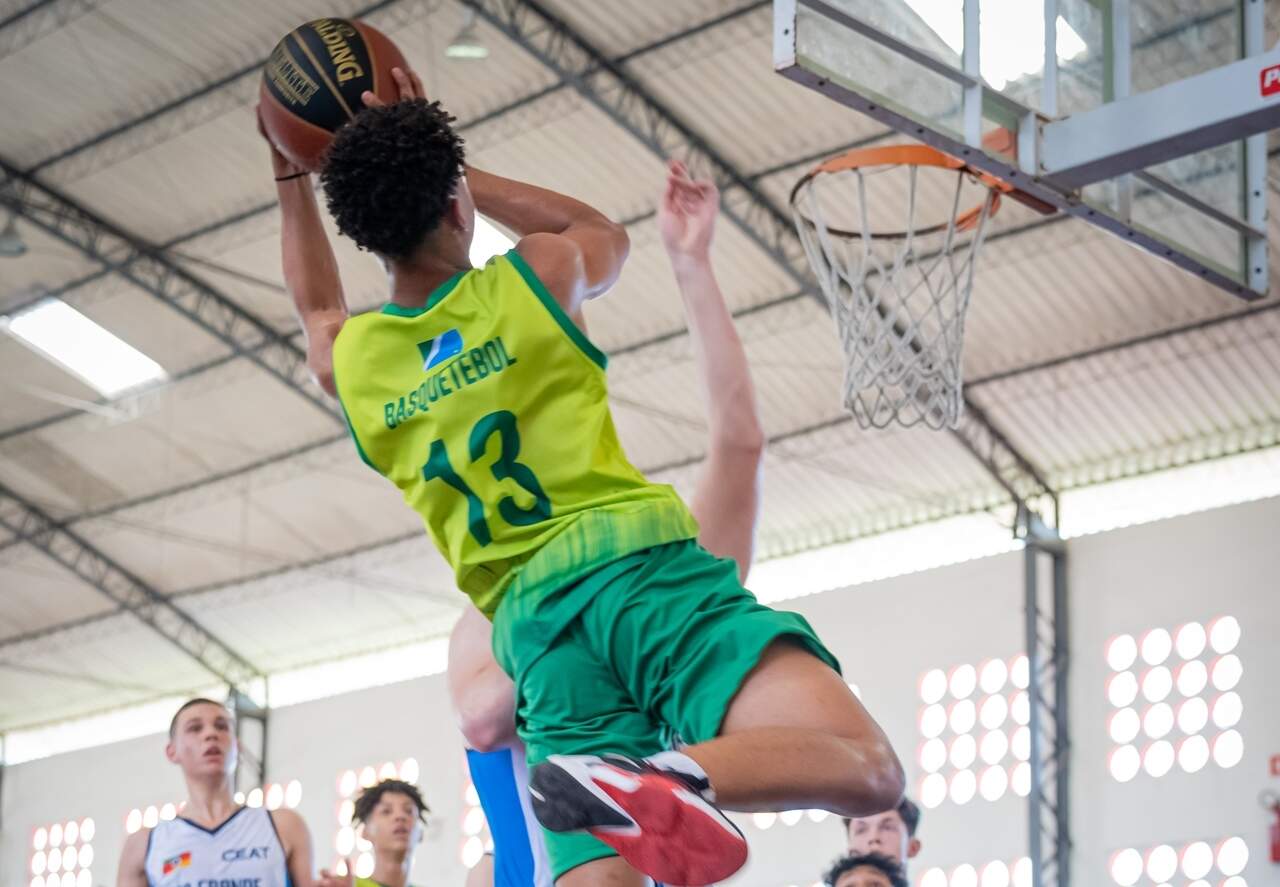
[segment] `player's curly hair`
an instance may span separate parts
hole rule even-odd
[[[360,247],[399,261],[408,258],[442,220],[464,164],[464,142],[450,126],[456,120],[437,103],[415,98],[376,108],[365,108],[337,132],[321,174],[329,208],[341,232]]]
[[[419,819],[425,823],[427,815],[430,811],[417,786],[411,783],[395,779],[386,779],[364,789],[355,800],[352,817],[353,824],[365,823],[383,796],[388,793],[397,793],[409,797],[417,807]]]
[[[878,853],[870,853],[861,855],[850,855],[837,859],[830,870],[823,876],[823,884],[827,887],[835,887],[841,876],[845,873],[864,866],[872,867],[883,873],[893,887],[909,887],[901,866],[895,859]]]

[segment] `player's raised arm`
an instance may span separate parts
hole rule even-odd
[[[710,254],[720,195],[713,183],[692,181],[684,165],[673,161],[659,205],[658,226],[678,283],[690,330],[709,429],[708,458],[690,506],[700,525],[699,542],[713,554],[737,560],[740,577],[745,580],[752,559],[755,525],[759,513],[764,437],[745,352],[714,274]]]
[[[629,251],[629,239],[625,228],[583,202],[559,193],[468,167],[467,180],[477,211],[513,230],[521,238],[516,249],[569,314],[576,314],[585,300],[593,298],[608,290],[618,278]]]

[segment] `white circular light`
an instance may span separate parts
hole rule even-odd
[[[1248,862],[1249,854],[1248,847],[1245,841],[1239,837],[1231,837],[1222,842],[1217,849],[1217,864],[1221,873],[1228,876],[1237,876],[1244,870]]]
[[[919,753],[919,761],[925,772],[930,773],[938,771],[945,763],[947,756],[947,749],[942,740],[936,738],[928,740],[921,745]]]
[[[355,838],[354,829],[350,826],[343,826],[338,832],[335,838],[335,848],[338,854],[345,857],[349,855],[353,852],[355,845]]]
[[[70,872],[64,872],[61,877],[60,883],[62,887],[76,887],[76,877],[74,873]]]
[[[463,833],[468,836],[472,836],[480,834],[486,824],[485,816],[482,808],[478,807],[469,807],[463,818],[462,829]]]
[[[1148,875],[1154,882],[1161,883],[1166,882],[1176,874],[1178,867],[1178,855],[1174,848],[1168,845],[1159,845],[1148,852],[1146,862],[1146,870]]]
[[[47,857],[45,851],[36,851],[32,856],[30,866],[32,875],[41,875],[46,871],[47,861]]]
[[[347,825],[351,823],[354,817],[354,800],[349,798],[340,802],[338,813],[337,820],[340,825]]]
[[[1210,644],[1214,651],[1220,654],[1226,654],[1235,648],[1239,641],[1241,633],[1240,625],[1235,617],[1227,616],[1215,620],[1211,625],[1209,631],[1209,638]]]
[[[1185,660],[1192,660],[1199,656],[1205,648],[1207,640],[1207,634],[1204,628],[1200,623],[1193,622],[1183,625],[1178,629],[1175,640],[1175,647],[1180,657]]]
[[[1162,628],[1158,628],[1147,632],[1143,637],[1141,643],[1141,652],[1143,660],[1149,665],[1155,666],[1161,664],[1167,660],[1172,650],[1173,643],[1168,631]]]
[[[1205,766],[1210,756],[1208,741],[1203,737],[1197,735],[1186,738],[1178,745],[1178,764],[1184,772],[1191,773],[1197,772]]]
[[[56,873],[61,869],[62,857],[61,848],[56,847],[50,849],[46,857],[47,871],[51,873]]]
[[[1127,848],[1115,854],[1112,858],[1110,867],[1113,880],[1121,887],[1132,887],[1141,876],[1143,869],[1143,859],[1140,853],[1132,848]]]
[[[919,882],[919,887],[948,887],[948,881],[946,873],[940,868],[935,867],[926,871]]]
[[[45,887],[45,879],[41,876],[34,876],[30,882],[29,887]],[[943,886],[945,887],[945,880]]]
[[[965,769],[972,765],[977,755],[976,743],[971,734],[965,734],[957,737],[952,741],[949,757],[953,766],[958,769]]]
[[[1224,729],[1233,727],[1240,721],[1242,714],[1242,702],[1240,696],[1234,692],[1228,692],[1219,697],[1213,704],[1213,719],[1215,726]]]
[[[349,797],[354,793],[357,787],[357,774],[352,770],[345,770],[339,778],[339,784],[338,788],[340,797]]]
[[[49,829],[49,846],[55,848],[61,846],[63,838],[62,833],[62,827],[60,823],[54,823]]]
[[[1001,762],[1009,750],[1009,740],[1002,731],[991,731],[984,735],[980,744],[980,756],[985,763],[991,765]]]
[[[1162,739],[1172,731],[1175,719],[1173,709],[1166,703],[1161,702],[1154,705],[1149,708],[1143,718],[1143,729],[1147,736],[1153,739]]]
[[[1133,637],[1127,634],[1122,634],[1112,639],[1107,646],[1106,656],[1108,665],[1113,671],[1120,672],[1125,671],[1133,665],[1138,655],[1138,647]]]
[[[266,805],[269,810],[278,810],[283,803],[285,791],[283,787],[279,784],[270,784],[266,793],[265,800]]]
[[[1221,887],[1247,887],[1246,881],[1241,876],[1233,876],[1223,880]]]
[[[1108,679],[1106,688],[1108,698],[1113,707],[1120,708],[1126,707],[1132,704],[1136,698],[1138,690],[1137,680],[1132,672],[1125,671],[1116,674]]]
[[[1208,718],[1208,706],[1202,698],[1197,697],[1184,700],[1179,706],[1177,713],[1177,720],[1180,731],[1188,735],[1197,734],[1206,725]]]
[[[1009,713],[1009,707],[1004,695],[993,695],[983,701],[980,711],[980,720],[983,726],[989,730],[993,730],[1002,726]]]
[[[1002,690],[1009,677],[1008,667],[1002,659],[992,659],[984,663],[981,667],[979,675],[979,684],[983,692],[987,694],[996,694]]]
[[[1028,693],[1024,690],[1019,692],[1012,698],[1010,706],[1010,712],[1015,723],[1021,725],[1027,725],[1030,720],[1030,706]]]
[[[96,832],[96,825],[94,821],[91,817],[87,817],[80,823],[80,837],[83,842],[91,842]]]
[[[285,792],[285,804],[287,808],[294,809],[299,805],[302,795],[302,786],[299,780],[296,779],[289,782]]]
[[[243,806],[245,801],[245,796],[243,792],[237,791],[233,797],[234,802],[238,805]]]
[[[1029,794],[1031,786],[1031,769],[1029,763],[1025,762],[1015,765],[1012,769],[1010,783],[1014,793],[1020,797],[1025,797]]]
[[[981,875],[981,887],[1010,887],[1011,879],[1011,874],[1007,865],[1001,861],[994,861],[983,867]]]
[[[815,808],[807,811],[807,815],[812,822],[817,823],[822,822],[831,815],[830,812],[822,809]]]
[[[1145,751],[1143,757],[1143,767],[1150,776],[1157,778],[1166,775],[1173,766],[1175,759],[1175,754],[1171,743],[1165,740],[1160,740],[1150,744]]]
[[[1243,742],[1240,733],[1234,730],[1228,730],[1217,737],[1213,743],[1212,752],[1214,761],[1221,767],[1225,769],[1233,767],[1239,763],[1243,756]]]
[[[396,779],[398,775],[396,765],[392,762],[388,761],[383,763],[379,769],[379,780]]]
[[[947,721],[946,711],[941,705],[933,704],[923,709],[920,718],[920,726],[921,734],[926,738],[934,738],[940,736],[945,728]]]
[[[76,846],[67,846],[63,852],[63,871],[68,872],[73,871],[77,868],[78,862],[78,854]]]
[[[1148,701],[1153,703],[1160,702],[1167,698],[1172,690],[1173,684],[1172,674],[1166,666],[1157,666],[1147,671],[1142,680],[1142,689],[1143,695]]]
[[[1002,797],[1008,789],[1009,781],[1008,776],[1003,767],[993,766],[984,770],[980,779],[980,791],[983,798],[988,801],[995,801]]]
[[[359,851],[363,851],[367,852],[372,850],[372,843],[361,834],[357,833],[356,838],[356,849]]]
[[[94,856],[93,846],[89,844],[85,844],[80,848],[78,865],[83,869],[89,868],[92,864]]]
[[[950,879],[950,887],[978,887],[978,876],[975,868],[971,865],[967,864],[963,864],[953,870]]]
[[[1203,691],[1208,681],[1208,672],[1203,662],[1196,659],[1182,664],[1177,671],[1177,687],[1180,694],[1186,697],[1194,697]]]
[[[143,814],[143,826],[149,828],[154,828],[157,824],[159,820],[159,812],[157,807],[153,805],[147,807]]]
[[[478,806],[480,803],[479,795],[473,783],[469,782],[464,791],[464,799],[469,806]]]
[[[415,758],[411,757],[404,760],[401,764],[399,770],[399,778],[405,782],[416,784],[419,778],[420,773],[419,764]]]
[[[159,816],[162,821],[170,821],[176,818],[177,814],[176,806],[172,803],[167,803],[161,808]]]
[[[38,850],[42,850],[47,846],[48,838],[48,833],[47,829],[43,827],[39,827],[33,832],[32,845],[33,849]]]
[[[143,815],[141,810],[135,808],[130,811],[126,818],[126,834],[135,834],[142,826],[142,821]]]
[[[1031,754],[1031,737],[1029,727],[1020,727],[1013,732],[1011,747],[1014,758],[1019,761],[1029,761]]]
[[[1141,728],[1141,720],[1134,708],[1123,708],[1112,714],[1108,724],[1108,731],[1112,741],[1118,744],[1126,744],[1133,741]]]
[[[371,787],[378,782],[376,770],[373,766],[366,766],[360,771],[359,778],[360,787],[366,788]]]
[[[1021,857],[1015,863],[1013,867],[1013,887],[1032,887],[1032,866],[1029,857]]]
[[[1226,691],[1233,689],[1239,682],[1242,675],[1242,667],[1239,658],[1232,653],[1221,657],[1214,662],[1212,668],[1212,683],[1217,690]]]
[[[768,830],[775,824],[778,818],[777,814],[773,812],[757,812],[752,815],[752,821],[754,826],[761,830]]]
[[[471,837],[466,840],[461,848],[460,857],[465,867],[469,869],[473,868],[480,862],[484,855],[484,846],[482,841],[477,837]]]
[[[954,703],[951,708],[949,720],[951,728],[957,734],[967,733],[973,729],[976,721],[976,709],[972,701],[966,699]]]
[[[1137,749],[1132,745],[1123,745],[1113,750],[1109,757],[1109,767],[1112,778],[1121,783],[1127,783],[1135,777],[1141,767],[1141,760]]]
[[[78,822],[74,820],[70,820],[63,826],[64,842],[67,844],[73,844],[77,843],[79,836],[79,826]]]
[[[927,672],[921,677],[919,690],[922,701],[927,705],[935,704],[941,701],[947,690],[947,677],[941,669],[934,669]]]
[[[1206,842],[1195,842],[1185,847],[1182,852],[1182,870],[1184,875],[1193,880],[1205,878],[1213,866],[1214,856],[1211,848]]]
[[[1021,689],[1026,689],[1029,684],[1029,660],[1025,654],[1020,654],[1012,659],[1009,666],[1010,676],[1010,680],[1014,687]]]
[[[939,773],[928,774],[922,781],[920,789],[921,801],[926,808],[933,809],[939,806],[946,797],[947,787],[945,778]]]
[[[260,808],[263,804],[263,790],[259,787],[255,787],[248,793],[246,801],[248,807],[253,808]]]
[[[793,826],[799,823],[802,818],[804,813],[803,809],[785,810],[779,814],[779,818],[782,824],[786,826]]]
[[[86,868],[87,869],[81,869],[76,878],[76,887],[92,887],[92,876],[90,870]]]
[[[364,878],[370,877],[373,872],[375,861],[373,855],[368,852],[360,854],[355,863],[355,873],[357,877]]]
[[[961,770],[953,775],[950,786],[950,797],[953,802],[959,805],[967,804],[975,795],[977,788],[976,778],[971,770]]]

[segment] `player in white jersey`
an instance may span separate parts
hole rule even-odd
[[[661,198],[657,222],[683,299],[708,417],[708,460],[690,503],[699,524],[699,542],[713,554],[736,560],[744,582],[751,563],[757,517],[764,441],[745,353],[711,267],[710,249],[720,197],[713,183],[692,181],[682,164],[673,163]],[[479,863],[468,878],[467,887],[550,887],[552,880],[540,828],[528,803],[528,774],[522,745],[516,737],[514,685],[494,660],[491,650],[492,623],[472,606],[467,608],[450,638],[448,678],[451,697],[469,747],[468,764],[493,837],[495,854]]]
[[[237,755],[234,716],[223,704],[199,697],[182,705],[171,722],[165,757],[181,768],[188,792],[182,816],[136,832],[127,839],[122,852],[117,882],[118,887],[313,887],[311,839],[304,822],[295,811],[245,807],[235,804],[232,791]]]

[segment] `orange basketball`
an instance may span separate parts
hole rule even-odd
[[[364,107],[361,96],[367,89],[388,103],[398,100],[399,92],[391,74],[392,67],[407,67],[402,54],[391,40],[367,23],[337,18],[313,20],[292,30],[278,43],[265,66],[260,92],[260,117],[267,136],[287,159],[306,170],[317,171],[336,131]]]

